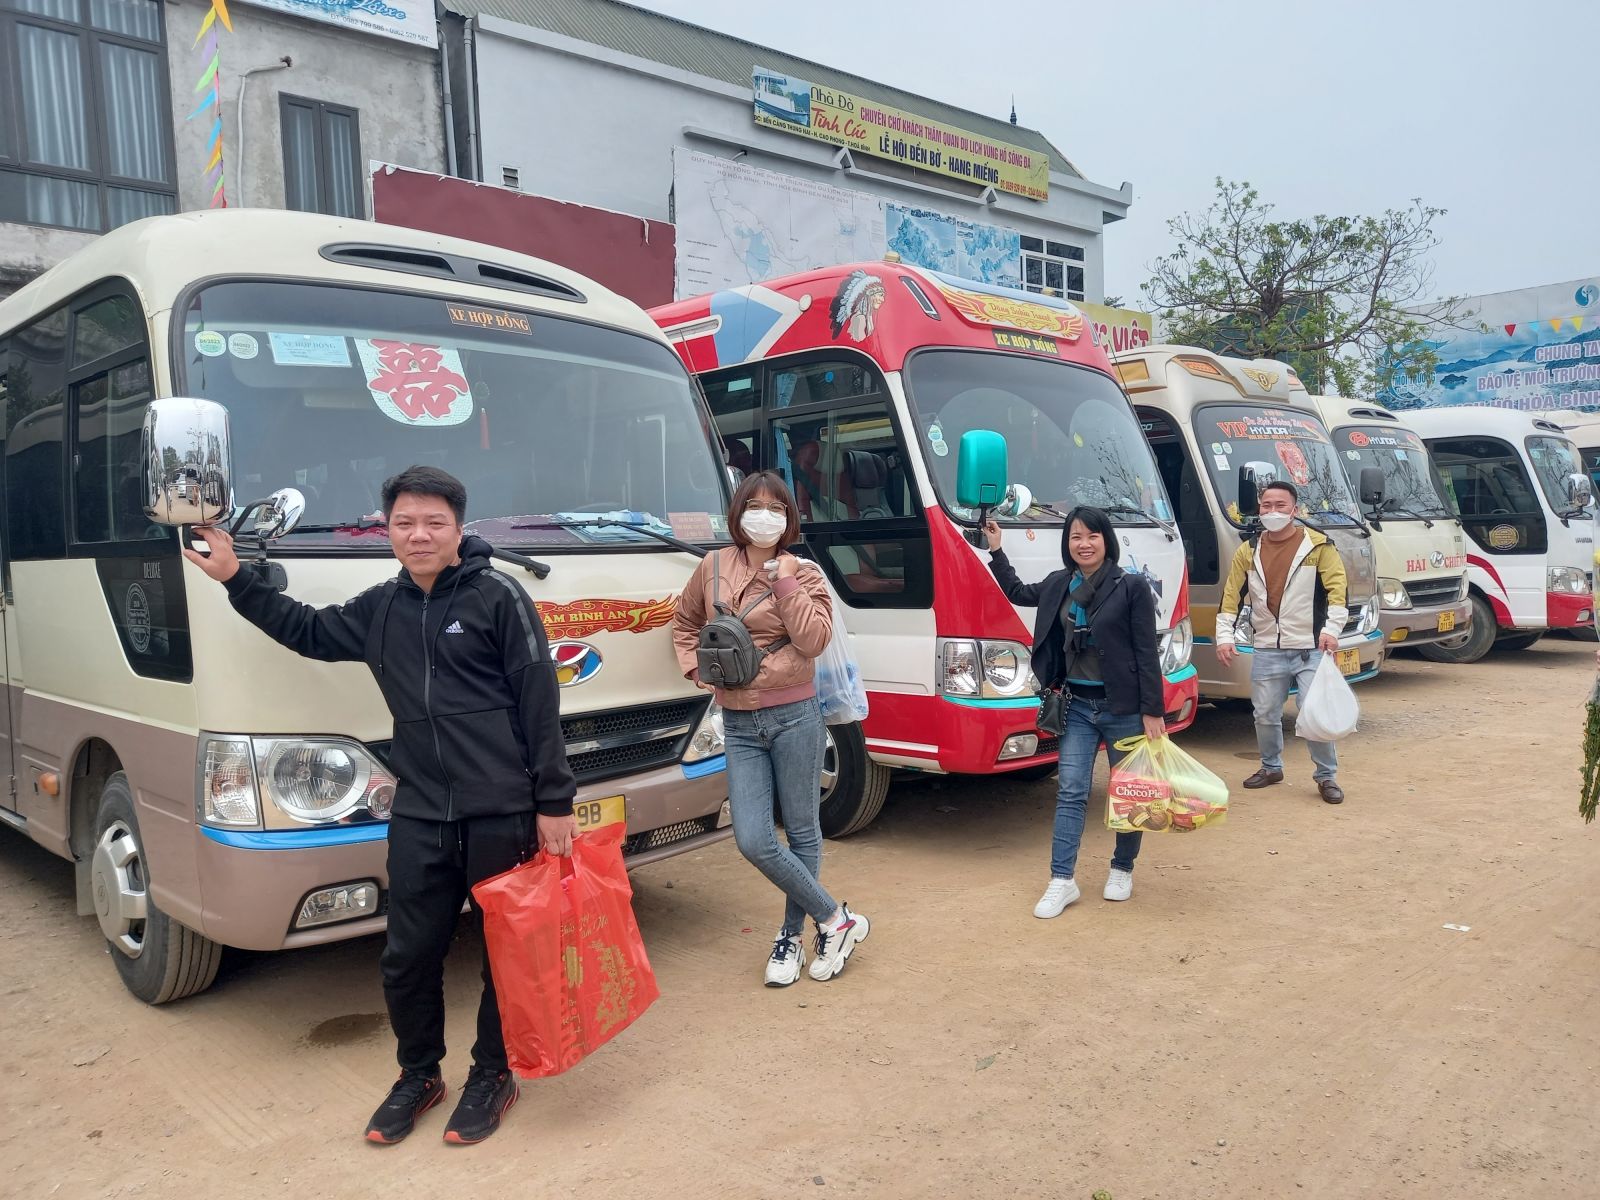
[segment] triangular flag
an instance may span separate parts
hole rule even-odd
[[[222,120],[220,113],[216,118],[210,132],[209,136],[212,141],[219,141],[223,133]]]
[[[193,90],[197,94],[207,87],[212,86],[217,74],[219,63],[218,58],[214,55],[207,68]]]
[[[1550,320],[1551,327],[1553,331],[1559,331],[1565,319],[1566,318],[1556,318]]]
[[[232,29],[231,20],[227,5],[227,0],[212,0],[212,7],[214,12],[219,16],[224,27],[231,33]]]
[[[1571,318],[1575,332],[1581,331],[1584,318],[1581,315]]]
[[[1516,323],[1512,323],[1504,326],[1506,332],[1508,336],[1514,335],[1515,330],[1517,327]]]
[[[213,152],[204,169],[208,171],[221,161],[222,153],[222,145],[220,139],[215,144]]]
[[[192,120],[216,102],[217,98],[217,94],[215,88],[207,93],[205,97],[192,113],[185,120]]]
[[[209,10],[203,20],[193,46],[198,47],[206,32],[210,30],[215,23],[217,15],[215,9]]]

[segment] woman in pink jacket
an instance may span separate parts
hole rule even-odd
[[[815,663],[833,632],[831,599],[821,571],[783,549],[799,539],[799,517],[795,499],[780,474],[763,470],[744,479],[733,499],[728,519],[734,546],[707,556],[683,591],[674,618],[674,645],[685,675],[714,694],[723,709],[730,808],[736,843],[741,853],[786,895],[786,913],[766,967],[767,986],[787,986],[797,981],[807,959],[802,940],[806,914],[816,922],[816,934],[810,972],[813,980],[828,980],[842,972],[857,943],[867,937],[869,921],[834,900],[818,881],[822,839],[819,818],[824,727],[814,685]],[[765,651],[756,678],[745,688],[713,688],[698,679],[697,649],[702,628],[720,613],[741,614],[756,647]],[[788,844],[778,840],[774,814],[775,798]]]

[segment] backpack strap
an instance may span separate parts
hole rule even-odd
[[[720,577],[721,551],[717,551],[712,558],[714,570],[712,596],[712,610],[720,615],[731,615],[730,611],[722,602],[720,596]]]

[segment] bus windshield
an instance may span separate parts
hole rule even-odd
[[[1553,436],[1532,436],[1527,439],[1527,447],[1537,478],[1551,508],[1559,513],[1572,511],[1569,477],[1574,474],[1588,474],[1573,442]]]
[[[215,400],[229,409],[237,502],[246,503],[282,486],[297,486],[306,496],[305,526],[346,525],[380,513],[382,481],[413,463],[438,467],[461,479],[468,491],[469,528],[505,548],[574,546],[597,543],[664,546],[636,529],[558,527],[611,514],[698,543],[726,541],[726,481],[686,370],[668,347],[623,331],[526,311],[495,308],[435,296],[286,282],[226,282],[207,286],[194,297],[184,318],[176,373],[180,393]],[[387,546],[368,531],[341,530],[297,536],[294,545]]]
[[[971,519],[977,514],[955,505],[958,448],[963,434],[977,429],[998,431],[1007,439],[1010,482],[1026,485],[1037,501],[1063,511],[1081,503],[1109,509],[1112,520],[1120,524],[1151,524],[1142,512],[1166,522],[1173,517],[1152,455],[1122,391],[1113,380],[1094,370],[1045,359],[969,350],[929,350],[912,355],[905,368],[906,387],[917,425],[917,436],[945,508],[958,518]],[[1059,520],[1035,508],[1024,520]]]
[[[1420,437],[1410,430],[1389,426],[1344,426],[1333,431],[1334,443],[1343,460],[1344,471],[1352,489],[1358,488],[1362,468],[1373,467],[1381,469],[1385,480],[1384,520],[1421,520],[1452,516],[1439,494],[1425,447]]]
[[[1200,457],[1204,461],[1230,522],[1242,527],[1245,523],[1238,506],[1238,480],[1243,469],[1252,469],[1258,489],[1271,480],[1291,482],[1298,491],[1301,514],[1313,522],[1334,525],[1360,525],[1356,501],[1325,427],[1317,417],[1300,411],[1252,405],[1208,405],[1194,412],[1193,427]]]

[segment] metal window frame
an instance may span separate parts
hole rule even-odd
[[[331,114],[348,117],[352,122],[355,131],[356,151],[352,180],[357,209],[350,219],[366,220],[365,187],[361,174],[361,131],[359,109],[350,106],[279,92],[280,139],[284,166],[284,205],[288,207],[289,182],[294,170],[287,135],[287,113],[290,108],[309,109],[314,115],[314,156],[316,167],[315,191],[317,198],[316,212],[326,215],[343,215],[332,212],[332,188],[333,166],[327,138],[327,117]]]
[[[1026,264],[1030,259],[1040,261],[1042,274],[1045,264],[1061,264],[1063,285],[1060,294],[1062,298],[1074,301],[1086,301],[1086,249],[1082,247],[1073,247],[1085,253],[1085,258],[1073,260],[1044,251],[1022,249],[1022,289],[1041,295],[1049,286],[1047,281],[1035,287],[1027,282]],[[1067,284],[1070,269],[1076,269],[1083,273],[1085,288],[1074,292]],[[1048,246],[1049,239],[1040,238],[1041,244]],[[1071,245],[1071,243],[1058,242],[1057,245]]]
[[[177,165],[167,44],[166,5],[158,5],[159,40],[154,42],[128,35],[96,29],[88,20],[71,22],[9,8],[0,8],[0,123],[4,123],[11,154],[0,148],[0,168],[21,174],[95,185],[98,204],[98,225],[92,229],[5,217],[7,221],[42,228],[58,228],[80,233],[103,233],[109,229],[109,189],[116,188],[150,193],[170,198],[174,212],[178,209]],[[29,159],[23,110],[18,27],[25,25],[77,36],[87,89],[87,129],[93,167],[83,171],[38,163]],[[99,48],[102,42],[156,55],[163,111],[157,114],[165,146],[170,179],[164,184],[112,174],[107,170],[110,149]]]

